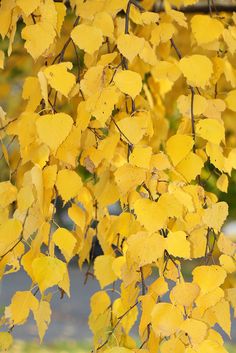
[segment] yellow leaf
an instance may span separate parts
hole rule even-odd
[[[224,125],[217,120],[215,119],[201,119],[196,125],[196,134],[210,142],[211,142],[215,144],[220,144],[220,142],[225,140],[225,132]]]
[[[79,226],[82,231],[84,230],[86,219],[86,215],[84,210],[79,206],[75,204],[71,204],[73,205],[68,209],[68,214],[69,216],[77,226]]]
[[[217,288],[207,293],[200,295],[199,296],[196,300],[196,304],[197,306],[201,311],[203,314],[205,311],[205,310],[213,306],[221,300],[224,296],[224,291],[219,287],[217,287]]]
[[[175,32],[175,28],[173,24],[171,23],[163,22],[155,26],[151,33],[151,37],[150,41],[154,46],[158,46],[161,43],[165,43],[169,41],[172,37]]]
[[[124,135],[123,137],[124,141],[128,142],[127,141],[127,139],[133,144],[137,144],[141,139],[143,136],[145,132],[145,130],[143,127],[135,117],[125,117],[117,122],[117,124],[120,129]]]
[[[145,41],[144,45],[142,49],[139,53],[140,58],[146,63],[153,66],[157,64],[157,59],[155,51],[151,46],[148,41]]]
[[[192,152],[189,152],[187,156],[181,161],[180,161],[176,167],[176,171],[177,171],[182,174],[187,181],[190,182],[196,178],[197,176],[201,174],[201,171],[204,165],[203,161],[202,160],[199,156]]]
[[[102,44],[103,40],[103,34],[101,29],[94,26],[92,26],[85,24],[82,24],[78,25],[73,29],[71,33],[71,37],[74,42],[80,49],[84,50],[87,54],[92,54],[100,48]]]
[[[225,174],[221,174],[221,175],[217,180],[217,181],[216,185],[219,190],[226,193],[228,189],[228,183],[229,185],[228,176]]]
[[[124,195],[128,192],[135,189],[139,184],[140,186],[145,179],[146,175],[146,174],[144,169],[133,166],[127,163],[118,168],[117,169],[114,174],[115,177],[115,181],[121,192]]]
[[[16,325],[20,325],[24,323],[27,319],[31,309],[34,313],[37,310],[38,306],[38,301],[34,295],[29,291],[17,291],[13,296],[11,302],[11,303],[7,308],[6,306],[5,313],[6,317],[10,318],[12,324]]]
[[[184,283],[179,283],[171,290],[170,295],[170,299],[173,304],[186,306],[188,307],[193,305],[193,303],[199,294],[200,290],[197,284],[193,283],[183,282]]]
[[[31,206],[34,201],[34,197],[32,187],[28,185],[26,185],[19,190],[17,197],[17,202],[18,208],[21,212],[25,211]]]
[[[24,0],[16,0],[17,7],[18,5],[27,17],[28,16],[35,11],[40,4],[40,0],[30,0],[32,1]]]
[[[3,50],[0,50],[0,69],[4,69],[5,54]]]
[[[194,15],[191,20],[191,24],[192,32],[198,44],[199,45],[206,44],[214,41],[219,39],[223,32],[224,28],[223,24],[218,20],[208,15]]]
[[[160,346],[160,353],[184,353],[185,351],[185,346],[181,340],[179,338],[175,337],[171,337],[169,340],[162,342],[162,344]]]
[[[145,265],[150,264],[163,256],[165,248],[165,239],[158,233],[149,234],[143,231],[130,236],[127,241],[128,247],[126,255],[128,260],[131,264],[134,263],[141,267]]]
[[[192,273],[193,275],[193,282],[197,284],[200,288],[202,294],[212,291],[221,285],[225,281],[226,275],[227,275],[225,270],[221,267],[217,265],[212,265],[210,266],[199,266],[194,269]]]
[[[114,86],[110,86],[105,88],[100,92],[98,92],[87,99],[86,104],[86,110],[93,116],[104,126],[107,120],[111,115],[114,108],[114,105],[117,104],[120,94],[119,90]]]
[[[167,140],[166,145],[166,149],[167,153],[171,160],[174,166],[176,166],[179,162],[183,160],[191,150],[194,144],[193,138],[189,136],[185,135],[177,134],[178,135],[174,135]]]
[[[139,73],[137,73],[133,71],[127,70],[123,70],[125,71],[121,71],[117,72],[114,78],[114,82],[117,87],[122,92],[129,95],[134,100],[136,96],[140,94],[142,87],[142,79]]]
[[[114,282],[117,278],[117,277],[112,268],[112,265],[115,259],[113,256],[109,255],[101,255],[97,257],[96,258],[94,262],[94,272],[96,277],[100,284],[101,288],[103,288],[108,285]]]
[[[235,256],[234,255],[236,252],[236,244],[227,236],[225,236],[222,232],[219,236],[217,243],[217,245],[221,253],[231,256]]]
[[[148,291],[152,296],[156,300],[160,295],[160,297],[167,293],[169,288],[168,289],[168,284],[164,277],[162,276],[161,276],[156,280],[149,286]]]
[[[194,86],[202,88],[206,88],[204,87],[209,84],[209,81],[213,72],[213,66],[211,61],[208,57],[201,55],[194,55],[186,57],[185,57],[181,59],[179,63],[179,67],[186,79],[188,84]]]
[[[229,302],[223,299],[219,302],[213,307],[213,310],[215,314],[217,322],[221,328],[225,331],[228,336],[231,337],[231,326],[230,311],[230,307]]]
[[[235,112],[236,112],[236,90],[231,90],[227,95],[225,99],[226,104],[229,109]]]
[[[188,335],[192,345],[198,344],[202,342],[206,337],[207,335],[208,327],[206,323],[202,321],[190,318],[189,318],[183,322],[181,326],[181,330],[182,330]]]
[[[131,63],[136,56],[140,53],[144,46],[145,40],[132,34],[122,34],[118,37],[117,41],[117,45],[118,49],[123,56],[127,58]]]
[[[0,257],[10,250],[17,242],[19,240],[21,233],[22,229],[22,225],[20,221],[16,219],[9,219],[4,222],[4,223],[0,225]]]
[[[26,40],[25,45],[26,50],[27,50],[32,57],[36,60],[37,59],[46,52],[46,51],[53,42],[56,35],[55,29],[53,28],[52,24],[49,23],[45,21],[46,22],[39,22],[35,24],[26,26],[23,29],[21,33],[22,38]]]
[[[221,345],[218,342],[217,342],[209,339],[205,340],[198,346],[197,353],[228,353],[226,349]]]
[[[232,168],[236,169],[236,148],[233,148],[230,152],[228,156],[228,159],[230,163],[232,166]]]
[[[169,232],[168,236],[166,240],[167,244],[167,249],[170,254],[177,257],[190,258],[190,243],[186,238],[187,236],[185,232],[181,231],[178,231],[174,232]]]
[[[34,318],[36,322],[40,339],[40,342],[42,342],[44,336],[49,324],[51,320],[51,310],[50,305],[47,301],[43,300],[41,301],[40,301],[38,309],[34,312]]]
[[[78,195],[79,192],[82,187],[82,182],[80,176],[74,171],[66,169],[65,169],[58,171],[58,174],[56,182],[56,186],[60,195],[65,202],[66,202]]]
[[[72,63],[70,62],[62,62],[64,63],[54,64],[56,65],[47,66],[43,71],[47,80],[51,87],[62,94],[67,97],[76,83],[76,79],[74,75],[66,70],[72,70]]]
[[[106,12],[98,12],[95,16],[94,18],[93,25],[94,26],[101,29],[102,32],[104,36],[113,38],[113,34],[114,28],[113,20],[110,14]]]
[[[6,332],[0,332],[0,351],[6,351],[12,346],[13,340],[13,339],[10,333]]]
[[[151,320],[152,326],[154,331],[156,335],[161,335],[162,337],[169,336],[177,332],[179,329],[183,321],[183,316],[181,312],[178,308],[171,304],[167,303],[159,303],[154,306],[154,308],[151,314],[152,319]]]
[[[52,237],[53,242],[58,246],[65,258],[68,263],[72,257],[74,256],[73,252],[76,244],[76,240],[75,238],[71,232],[64,228],[58,228],[54,233]]]
[[[3,181],[5,182],[0,182],[0,206],[4,208],[11,204],[12,202],[16,200],[17,194],[17,188],[13,185],[12,185],[10,181]]]
[[[57,285],[62,281],[67,271],[66,264],[58,259],[48,256],[43,256],[41,257],[37,257],[33,260],[32,265],[33,273],[35,280],[37,283],[42,293],[48,288],[53,287],[51,286]]]
[[[165,228],[166,226],[167,217],[166,214],[160,205],[156,202],[144,198],[140,198],[135,202],[134,207],[135,214],[137,215],[137,219],[148,231],[153,232],[160,230],[161,228]]]
[[[226,202],[219,202],[214,204],[213,204],[208,208],[204,210],[203,216],[203,220],[204,224],[210,228],[213,228],[216,232],[220,231],[220,230],[228,215],[228,206]]]
[[[36,126],[39,138],[43,142],[48,145],[53,152],[55,152],[69,134],[71,130],[73,123],[72,118],[68,115],[64,113],[59,113],[55,114],[48,114],[40,117],[36,122]]]
[[[227,273],[234,273],[236,271],[236,267],[235,260],[231,257],[227,255],[223,254],[224,255],[221,255],[219,259],[221,266],[225,269]]]
[[[129,160],[130,164],[134,165],[141,168],[149,168],[152,152],[152,148],[149,146],[135,146],[130,156]]]

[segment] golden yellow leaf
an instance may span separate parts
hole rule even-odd
[[[203,216],[203,220],[204,224],[210,228],[213,228],[216,232],[220,231],[221,228],[228,215],[228,207],[227,203],[222,201],[211,205],[210,207],[204,210]]]
[[[143,184],[141,183],[145,180],[146,172],[145,174],[145,169],[136,167],[127,163],[116,169],[114,174],[115,178],[115,181],[121,193],[125,195],[128,192],[135,189],[137,186]]]
[[[162,344],[160,346],[160,352],[163,353],[184,353],[185,351],[185,346],[181,340],[179,338],[175,337],[171,337],[169,340],[162,342]]]
[[[214,41],[219,39],[223,32],[224,28],[223,24],[218,20],[215,18],[213,18],[208,15],[196,15],[192,17],[191,22],[191,26],[192,32],[198,44],[199,45],[203,45]]]
[[[136,35],[130,34],[122,34],[118,37],[117,41],[117,45],[118,49],[123,56],[127,58],[131,63],[136,56],[141,52],[144,46],[145,41],[144,38],[137,37]]]
[[[41,292],[43,293],[46,289],[59,284],[63,279],[67,271],[66,264],[60,260],[59,259],[48,256],[40,256],[42,257],[37,257],[33,260],[32,265],[33,273],[35,280],[37,283],[39,287]]]
[[[50,86],[62,94],[67,97],[76,83],[76,77],[71,73],[67,70],[71,70],[73,66],[71,62],[64,62],[62,63],[56,64],[49,66],[46,67],[43,72]]]
[[[11,204],[12,202],[16,200],[17,194],[17,188],[9,181],[3,181],[5,182],[0,182],[0,206],[4,208]]]
[[[221,266],[225,269],[227,273],[234,273],[236,271],[236,267],[235,260],[231,257],[227,255],[223,254],[224,255],[221,255],[219,259]]]
[[[134,100],[136,96],[140,94],[142,87],[142,79],[139,73],[133,71],[127,70],[123,71],[121,71],[117,72],[114,78],[114,82],[117,87],[122,92],[129,95]]]
[[[26,40],[25,45],[26,50],[27,50],[32,57],[36,60],[37,59],[46,52],[46,51],[53,42],[56,35],[56,33],[54,27],[49,23],[45,21],[43,22],[39,22],[35,24],[24,27],[21,33],[22,38]]]
[[[100,28],[104,36],[113,38],[114,25],[112,17],[109,13],[105,12],[97,12],[94,18],[93,24],[96,28]]]
[[[183,320],[183,316],[180,310],[175,306],[169,303],[159,303],[154,306],[154,308],[151,314],[151,321],[153,329],[156,335],[161,335],[162,337],[169,336],[175,333],[180,329],[180,325],[182,324]]]
[[[58,113],[54,114],[48,114],[40,117],[36,122],[36,126],[39,138],[43,142],[50,147],[53,153],[54,153],[66,138],[70,132],[73,124],[72,118],[68,115],[64,113]]]
[[[40,4],[40,0],[30,0],[32,1],[24,0],[16,0],[16,3],[24,13],[27,17],[28,16],[35,11]]]
[[[0,351],[6,351],[12,346],[13,340],[13,339],[10,333],[6,332],[0,332]]]
[[[134,165],[141,168],[149,168],[152,152],[152,148],[149,146],[135,146],[130,156],[129,160],[130,164]]]
[[[188,307],[193,305],[193,303],[199,294],[200,290],[200,289],[197,284],[193,283],[185,282],[181,283],[177,283],[175,287],[174,286],[170,293],[170,299],[173,304],[186,306]]]
[[[184,158],[184,159],[179,162],[176,167],[176,171],[177,171],[183,175],[186,180],[186,181],[190,182],[194,179],[199,175],[201,174],[201,171],[204,165],[204,164],[201,158],[196,154],[192,152],[189,152]]]
[[[225,140],[225,132],[224,125],[217,120],[216,119],[212,119],[208,119],[200,120],[196,125],[196,134],[201,137],[212,143],[216,144],[220,144],[220,142]]]
[[[198,296],[195,302],[196,302],[197,307],[201,310],[202,314],[203,312],[204,314],[205,310],[213,306],[221,300],[224,296],[224,291],[219,287],[217,287],[217,288],[209,292]]]
[[[51,320],[51,310],[49,302],[45,301],[46,300],[41,300],[37,309],[34,313],[34,318],[36,322],[40,339],[40,341],[41,343],[43,339],[46,331]]]
[[[66,202],[78,195],[79,192],[82,187],[82,181],[80,177],[75,171],[66,169],[64,169],[59,171],[57,176],[56,185],[57,188],[59,193],[64,201]]]
[[[27,319],[31,309],[34,313],[37,310],[38,306],[38,301],[34,295],[29,291],[17,291],[13,296],[11,302],[9,306],[5,308],[5,315],[11,320],[12,324],[17,325],[22,325]]]
[[[213,72],[213,65],[211,61],[207,56],[195,54],[187,57],[182,58],[179,63],[179,67],[186,79],[188,84],[194,86],[198,87],[203,88],[209,84],[209,81]]]
[[[115,273],[112,268],[112,265],[115,259],[113,256],[109,255],[103,255],[96,257],[96,258],[94,262],[94,272],[96,277],[100,284],[101,288],[103,288],[112,283],[117,279],[117,275]]]
[[[163,22],[158,25],[155,26],[151,33],[151,37],[150,41],[154,46],[158,46],[161,43],[165,43],[170,40],[175,32],[175,28],[173,24],[171,23]]]
[[[73,29],[71,33],[71,37],[74,42],[80,49],[84,50],[87,54],[92,54],[100,48],[102,44],[103,40],[103,34],[101,29],[94,26],[92,26],[85,24],[81,24],[79,25],[78,25],[74,28]]]
[[[145,130],[143,127],[135,117],[125,117],[117,122],[117,124],[120,129],[124,135],[123,138],[125,142],[128,138],[128,143],[129,141],[133,144],[137,144],[140,141],[143,136],[145,132]]]
[[[68,263],[72,257],[74,256],[73,252],[76,244],[76,239],[72,233],[66,229],[64,228],[58,228],[53,234],[52,239],[56,246],[57,245],[58,246],[65,258]]]
[[[18,242],[22,231],[22,225],[20,221],[16,219],[7,219],[4,223],[0,225],[0,256],[4,255],[7,252]]]
[[[0,69],[4,69],[5,54],[4,51],[0,50]]]
[[[174,135],[167,140],[166,145],[166,149],[167,153],[171,160],[174,166],[176,166],[179,162],[183,160],[191,150],[194,144],[193,138],[190,136],[178,134]]]
[[[134,263],[141,267],[145,265],[150,264],[163,256],[165,248],[165,239],[158,233],[149,234],[146,232],[142,231],[130,236],[127,241],[128,247],[126,255],[128,263]]]
[[[219,190],[226,193],[228,189],[228,183],[229,185],[228,176],[225,174],[221,174],[221,175],[217,180],[217,181],[216,185]]]
[[[27,185],[23,187],[19,190],[17,197],[17,202],[18,208],[20,211],[24,211],[28,209],[32,204],[34,201],[34,196],[33,191],[31,186]]]
[[[230,338],[231,336],[231,325],[230,310],[230,306],[229,302],[223,299],[221,301],[216,304],[213,308],[213,312],[215,313],[216,319],[216,320],[219,325],[226,333]]]
[[[215,341],[208,339],[206,339],[198,346],[197,353],[228,353],[227,351],[222,345]]]
[[[217,245],[221,253],[231,256],[235,256],[234,255],[236,252],[236,245],[230,238],[226,236],[222,233],[219,236],[217,243]]]
[[[140,58],[146,63],[153,66],[157,64],[157,59],[155,51],[151,46],[148,41],[145,41],[144,45],[142,49],[139,53]]]
[[[198,344],[202,342],[206,337],[207,335],[208,327],[206,323],[202,321],[190,318],[189,318],[183,322],[181,326],[181,330],[182,330],[188,335],[192,345]]]
[[[135,202],[134,206],[134,210],[137,217],[137,219],[146,229],[147,230],[151,232],[154,232],[166,227],[167,216],[160,205],[156,202],[144,198],[140,198]]]
[[[226,104],[229,109],[235,112],[236,112],[236,90],[231,90],[227,95],[225,99]]]
[[[84,230],[86,219],[86,214],[84,210],[79,206],[75,204],[71,204],[73,205],[68,209],[68,214],[69,216],[77,226],[79,226],[81,230]]]
[[[172,255],[177,257],[190,258],[190,243],[186,238],[187,236],[185,232],[181,231],[178,231],[174,232],[169,232],[168,236],[166,240],[166,244],[168,252]]]
[[[221,267],[217,265],[212,265],[210,266],[199,266],[194,269],[192,273],[193,275],[193,282],[197,284],[200,288],[202,294],[212,291],[221,285],[225,281],[226,275],[227,275],[225,270]]]

